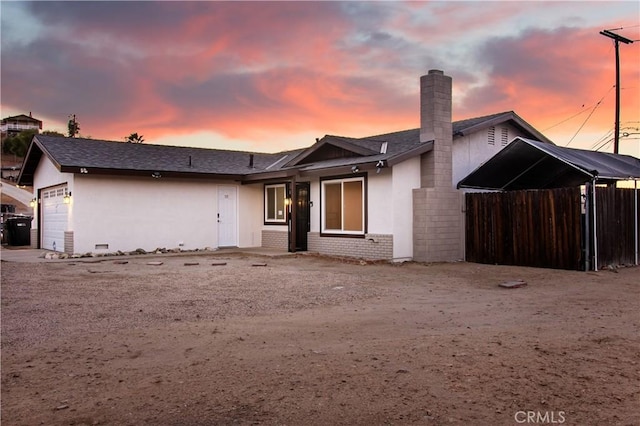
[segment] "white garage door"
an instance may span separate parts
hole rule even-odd
[[[67,192],[67,185],[61,185],[42,191],[42,204],[42,248],[61,252],[64,251],[64,233],[67,229],[68,213],[68,204],[64,204],[64,197]]]

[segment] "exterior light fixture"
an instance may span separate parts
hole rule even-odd
[[[357,166],[353,166],[351,169],[352,173],[356,173],[360,171],[359,167],[356,165]]]
[[[157,179],[161,178],[161,173],[159,172],[154,172],[150,175],[155,179]]]
[[[69,192],[65,194],[63,198],[63,203],[66,204],[70,204],[71,200],[71,192]]]
[[[292,201],[291,198],[285,198],[285,201],[284,199],[285,206],[287,206],[291,205]]]
[[[37,201],[34,197],[29,203],[30,207],[34,208],[36,205]]]
[[[85,168],[84,167],[80,168],[80,173],[83,174],[87,174],[88,172],[89,171]]]

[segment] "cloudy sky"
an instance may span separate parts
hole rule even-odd
[[[4,2],[0,3],[1,21],[1,117],[31,112],[45,123],[43,128],[65,132],[69,114],[76,114],[83,136],[120,141],[133,132],[143,134],[147,143],[155,143],[270,152],[308,146],[325,134],[359,137],[419,127],[419,77],[431,69],[441,69],[454,78],[454,120],[512,110],[559,145],[612,152],[615,96],[615,54],[613,40],[598,34],[606,28],[635,41],[640,39],[640,2],[533,2],[513,1],[489,2],[211,2]],[[629,45],[621,44],[621,153],[640,155],[640,41]]]

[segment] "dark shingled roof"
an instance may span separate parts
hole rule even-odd
[[[640,178],[640,159],[631,156],[561,147],[518,137],[514,141],[459,182],[458,187],[463,188],[510,190],[555,188],[581,185],[594,179],[603,182]]]
[[[327,135],[308,148],[270,154],[250,152],[119,142],[77,138],[71,138],[36,135],[27,153],[19,180],[23,184],[32,184],[33,175],[42,154],[46,155],[61,172],[80,173],[84,170],[88,173],[142,175],[158,172],[165,176],[202,177],[215,177],[242,180],[277,178],[301,172],[373,163],[384,160],[387,167],[413,156],[432,150],[433,143],[420,143],[420,129],[417,128],[361,138]],[[453,136],[460,136],[508,121],[539,140],[548,143],[552,143],[514,113],[510,111],[481,117],[453,122]],[[354,153],[352,157],[308,162],[312,158],[323,158],[309,156],[326,145],[330,145]],[[386,143],[386,153],[381,153],[381,146]],[[250,167],[251,157],[254,161]]]

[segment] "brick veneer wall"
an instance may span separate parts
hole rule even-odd
[[[74,254],[74,235],[73,231],[65,231],[64,234],[64,252],[68,254]]]
[[[262,230],[262,247],[269,248],[288,250],[288,231],[284,231]]]
[[[39,248],[38,247],[38,229],[36,228],[31,228],[30,233],[30,248],[35,249]]]
[[[321,237],[319,233],[311,231],[308,235],[308,251],[317,252],[321,254],[359,258],[371,260],[391,260],[393,257],[393,235],[379,234],[366,234],[365,238],[331,237]]]

